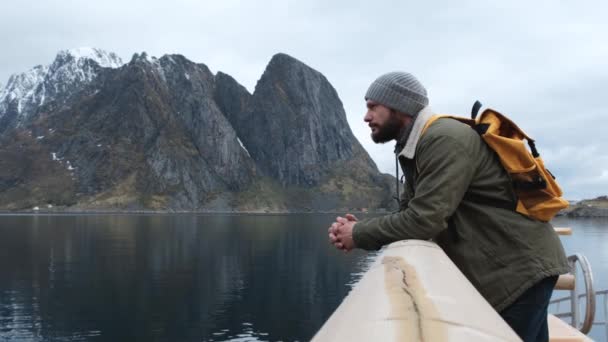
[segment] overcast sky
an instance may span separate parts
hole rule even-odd
[[[50,64],[59,50],[87,46],[114,52],[127,62],[135,52],[145,51],[154,56],[178,52],[193,61],[206,64],[213,72],[222,71],[231,75],[252,92],[267,63],[275,53],[285,52],[324,74],[336,89],[344,104],[351,128],[383,172],[394,173],[393,144],[374,145],[369,137],[369,130],[362,120],[365,109],[363,96],[369,84],[378,76],[389,71],[408,71],[416,75],[427,88],[432,107],[436,112],[467,115],[474,100],[479,99],[486,105],[511,116],[536,140],[541,154],[564,188],[566,199],[579,199],[608,195],[608,137],[606,133],[608,110],[604,104],[608,91],[608,1],[353,1],[184,1],[128,1],[122,0],[86,1],[25,0],[3,1],[0,17],[0,83],[5,85],[11,73],[22,72],[38,64]]]

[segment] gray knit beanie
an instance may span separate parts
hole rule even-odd
[[[365,96],[365,100],[372,100],[397,111],[416,117],[419,112],[428,104],[427,92],[423,85],[411,74],[404,72],[390,72],[379,77],[371,84]]]

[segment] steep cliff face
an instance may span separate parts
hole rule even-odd
[[[228,116],[263,173],[277,180],[284,185],[312,186],[317,185],[323,176],[329,163],[352,158],[361,147],[350,131],[342,105],[335,90],[323,75],[288,55],[278,54],[273,57],[257,85],[249,109],[238,114]]]
[[[220,109],[231,123],[235,124],[239,124],[238,127],[247,127],[247,122],[238,123],[244,116],[250,105],[252,96],[248,91],[233,78],[230,76],[219,71],[215,77],[215,86],[214,99]]]
[[[148,209],[159,210],[324,210],[359,207],[386,207],[390,205],[390,177],[379,174],[374,164],[349,130],[342,105],[334,89],[321,74],[289,56],[281,54],[274,56],[252,95],[231,76],[221,73],[214,76],[204,64],[196,64],[179,55],[166,55],[159,59],[142,54],[135,54],[130,62],[120,66],[101,60],[112,67],[103,67],[94,59],[59,55],[54,63],[83,69],[70,69],[57,84],[51,83],[48,71],[42,83],[58,91],[45,91],[45,100],[35,106],[30,101],[14,96],[0,108],[0,120],[6,120],[0,139],[0,209],[24,209],[49,206],[74,209],[131,210]],[[11,111],[16,103],[30,103],[19,111]]]
[[[241,95],[250,104],[242,110],[232,110],[227,116],[253,158],[261,174],[278,182],[287,193],[296,189],[310,189],[289,195],[288,207],[313,209],[355,207],[390,207],[391,176],[380,175],[376,166],[350,130],[342,104],[335,90],[322,74],[294,58],[284,54],[277,54],[270,61],[251,98]]]

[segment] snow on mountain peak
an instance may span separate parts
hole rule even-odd
[[[26,103],[31,101],[34,97],[39,85],[43,82],[48,70],[47,66],[39,65],[21,74],[15,74],[10,77],[5,87],[0,90],[0,117],[3,115],[8,106],[8,102],[16,101],[17,111],[19,114]]]
[[[132,58],[132,61],[149,64],[159,75],[163,80],[166,80],[165,71],[160,59],[154,56],[150,56],[145,51],[140,54],[135,53]],[[173,61],[170,56],[169,55],[169,59],[172,63]]]
[[[0,118],[11,108],[15,108],[18,116],[29,116],[38,106],[42,105],[48,100],[60,97],[73,91],[92,81],[97,75],[99,67],[108,68],[119,68],[125,63],[114,53],[95,48],[83,47],[59,51],[53,63],[47,66],[37,66],[25,72],[12,75],[4,88],[0,88]]]
[[[111,52],[107,52],[101,49],[88,47],[80,47],[66,50],[63,50],[58,53],[58,57],[68,55],[72,57],[77,60],[82,59],[89,59],[94,61],[98,63],[101,67],[116,68],[120,67],[124,64],[120,58],[115,53]]]

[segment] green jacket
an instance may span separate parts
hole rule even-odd
[[[517,203],[508,174],[501,165],[496,155],[470,126],[448,118],[439,119],[432,123],[422,136],[422,127],[433,114],[426,107],[418,116],[398,157],[406,179],[405,189],[402,196],[400,212],[386,216],[364,220],[355,224],[353,234],[356,247],[371,250],[399,240],[409,239],[434,240],[492,306],[499,312],[511,304],[525,291],[545,277],[567,273],[569,268],[562,245],[551,224],[531,219],[496,203]]]

